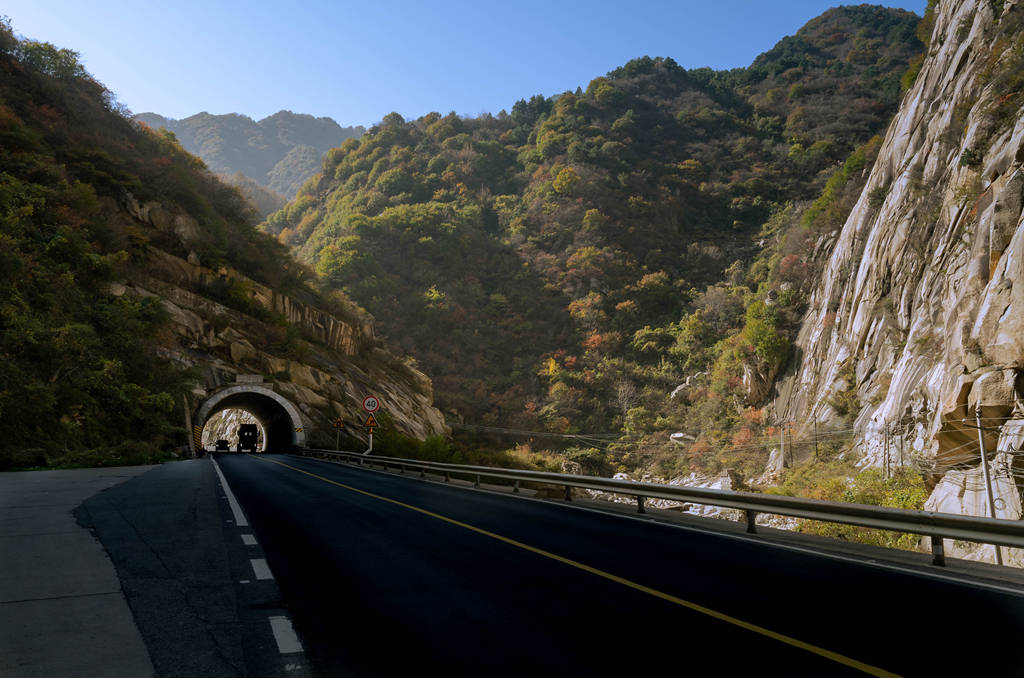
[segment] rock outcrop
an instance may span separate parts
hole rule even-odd
[[[331,311],[315,306],[316,299],[302,300],[269,287],[228,268],[206,269],[192,248],[202,227],[188,214],[175,214],[157,202],[140,204],[127,194],[121,205],[108,204],[112,220],[130,228],[133,222],[156,230],[189,254],[185,258],[156,247],[148,247],[145,263],[133,269],[129,278],[110,286],[113,295],[157,296],[170,315],[170,332],[160,340],[163,353],[185,368],[192,370],[202,381],[192,393],[192,410],[215,391],[251,377],[296,405],[306,422],[305,440],[314,447],[335,445],[334,420],[343,419],[347,436],[365,440],[361,402],[370,393],[381,399],[389,426],[418,439],[447,431],[442,414],[432,405],[432,384],[426,376],[389,352],[374,334],[372,316],[339,295],[329,299]],[[215,423],[218,438],[232,431],[243,420]]]
[[[854,388],[861,407],[854,421],[866,465],[884,465],[888,439],[906,447],[904,462],[922,469],[935,486],[927,508],[987,516],[975,412],[980,409],[987,463],[996,479],[997,513],[1006,518],[1021,518],[1020,484],[1016,480],[1024,370],[1024,138],[1020,91],[1013,91],[1024,67],[1024,2],[975,0],[939,0],[928,54],[887,134],[860,199],[840,231],[798,336],[798,363],[779,383],[773,409],[777,418],[810,424],[837,418],[828,397],[842,388]],[[855,364],[855,385],[844,384],[839,372]]]

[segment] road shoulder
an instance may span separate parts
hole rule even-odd
[[[135,623],[114,568],[102,546],[71,514],[84,499],[141,475],[152,467],[112,468],[0,473],[0,571],[5,575],[0,580],[0,675],[22,678],[62,676],[94,677],[121,676],[152,676],[154,671],[147,648]]]
[[[136,622],[152,658],[157,677],[172,678],[239,676],[269,677],[302,675],[305,667],[278,652],[269,617],[285,615],[276,582],[253,576],[251,547],[244,545],[209,458],[167,463],[135,479],[86,500],[77,515],[92,528],[111,557]]]

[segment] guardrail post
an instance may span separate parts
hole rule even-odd
[[[478,473],[475,477],[474,483],[474,487],[480,487],[480,476]]]
[[[746,521],[746,533],[756,533],[756,518],[758,514],[756,511],[750,510],[749,509],[745,511]]]
[[[930,536],[933,557],[932,564],[938,566],[944,566],[945,562],[943,541],[942,537],[936,536]]]
[[[405,471],[405,466],[404,464],[400,464],[399,466],[400,470],[400,473],[404,475]]]
[[[567,485],[565,487],[565,496],[564,494],[565,501],[570,501],[572,500],[571,491],[571,486]]]
[[[425,478],[425,470],[422,466],[420,469],[420,478]]]
[[[636,495],[637,505],[637,513],[641,514],[645,513],[645,497],[640,495]]]
[[[517,493],[516,494],[520,493],[520,482],[517,478],[514,482],[513,489],[513,493]]]
[[[450,477],[450,473],[449,471],[445,471],[444,476],[444,482],[449,483],[451,479]]]
[[[389,471],[389,467],[387,461],[383,462],[383,469],[385,472]]]

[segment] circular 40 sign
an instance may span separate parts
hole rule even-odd
[[[373,396],[368,396],[363,400],[362,405],[364,410],[370,413],[376,412],[379,409],[380,403],[377,397]]]

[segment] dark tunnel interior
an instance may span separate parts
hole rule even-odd
[[[233,408],[244,410],[252,414],[263,425],[265,436],[264,452],[286,452],[290,450],[295,441],[294,434],[295,424],[285,408],[273,399],[259,393],[247,392],[229,395],[218,403],[215,410],[211,411],[208,418],[220,411]]]

